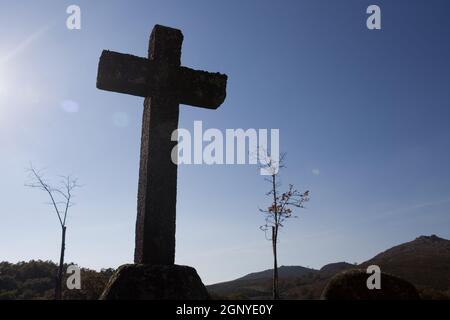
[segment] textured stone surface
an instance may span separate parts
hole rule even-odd
[[[138,191],[138,202],[136,228],[135,263],[140,263],[161,265],[174,263],[175,256],[176,204],[177,182],[177,165],[171,161],[171,151],[176,145],[178,141],[171,141],[171,134],[178,126],[178,116],[179,110],[178,103],[169,97],[158,96],[145,99],[142,125],[140,165]]]
[[[172,132],[178,128],[179,110],[178,101],[172,96],[160,92],[158,95],[145,99],[142,126],[137,215],[136,228],[135,263],[141,264],[166,265],[174,265],[175,253],[175,234],[177,179],[177,165],[171,161],[171,152],[178,142],[170,140]],[[163,65],[176,67],[180,66],[181,48],[183,36],[180,30],[156,26],[151,35],[150,41],[149,58],[155,62]],[[159,82],[165,82],[163,71],[160,75]]]
[[[366,283],[371,274],[367,274],[365,270],[348,270],[340,273],[333,277],[323,291],[321,299],[328,300],[416,300],[420,299],[416,288],[410,283],[400,278],[383,273],[381,273],[381,289],[377,290],[378,289],[368,290]]]
[[[147,265],[132,264],[121,266],[108,282],[107,286],[100,299],[105,300],[158,300],[162,299],[167,300],[204,300],[209,299],[208,293],[197,273],[195,269],[187,266],[174,265],[170,266],[156,265]]]
[[[190,68],[171,65],[167,65],[151,60],[127,54],[104,50],[100,58],[97,79],[97,88],[108,91],[118,92],[143,97],[149,97],[157,95],[169,95],[175,98],[178,103],[200,107],[214,109],[218,108],[223,102],[226,96],[226,90],[227,76],[223,74],[196,70]]]
[[[178,127],[179,103],[215,109],[225,100],[227,75],[193,70],[180,65],[183,36],[180,30],[156,25],[150,37],[148,59],[103,50],[98,69],[97,85],[99,89],[124,93],[145,97],[142,130],[136,229],[135,263],[155,265],[173,265],[175,256],[175,230],[177,179],[177,166],[171,159],[172,149],[176,155],[177,142],[171,140],[171,135]]]

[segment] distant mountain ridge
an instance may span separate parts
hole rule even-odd
[[[331,263],[326,265],[321,268],[319,272],[324,275],[330,274],[328,275],[333,275],[339,272],[350,269],[355,268],[355,266],[356,265],[345,262],[339,262],[335,263]]]
[[[360,268],[366,268],[370,265],[378,265],[383,272],[392,274],[408,281],[415,285],[424,298],[443,298],[450,299],[450,241],[434,235],[430,236],[421,236],[412,241],[395,246],[358,265],[345,262],[330,263],[318,270],[297,266],[284,266],[279,268],[280,280],[280,292],[285,299],[318,299],[323,289],[331,278],[336,274],[345,270]],[[260,299],[271,298],[271,282],[273,269],[252,273],[235,280],[206,286],[213,296],[240,299]]]
[[[316,273],[320,271],[310,268],[299,266],[282,266],[278,268],[279,278],[301,277],[302,276],[309,273]],[[240,278],[235,280],[254,280],[271,278],[273,274],[273,269],[268,269],[263,271],[248,274]]]
[[[377,255],[371,259],[361,264],[360,267],[366,267],[373,264],[378,266],[385,272],[393,274],[403,278],[411,282],[418,287],[430,287],[434,289],[443,290],[450,289],[450,241],[436,236],[435,234],[430,236],[421,236],[412,241],[395,246]]]

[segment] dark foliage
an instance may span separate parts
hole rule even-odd
[[[0,262],[0,300],[11,300],[22,299],[31,300],[54,299],[54,290],[55,278],[58,268],[56,264],[50,261],[32,260],[28,262],[19,262],[15,264],[7,262]],[[99,298],[107,282],[114,271],[113,269],[103,269],[99,272],[82,267],[81,272],[81,290],[70,290],[63,285],[63,299],[78,300],[93,300]],[[66,283],[67,275],[63,278],[63,284]],[[66,270],[67,266],[66,264],[63,269]]]

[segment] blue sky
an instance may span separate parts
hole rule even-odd
[[[57,221],[43,193],[25,188],[26,168],[31,160],[38,167],[45,167],[49,178],[62,174],[75,174],[84,186],[76,194],[76,203],[69,215],[66,259],[91,268],[115,267],[133,260],[140,135],[143,98],[97,90],[95,86],[98,59],[103,48],[146,57],[149,34],[155,23],[183,29],[184,37],[182,64],[193,68],[226,73],[229,77],[227,100],[217,111],[181,106],[180,127],[192,128],[194,120],[202,120],[204,128],[280,128],[281,149],[287,153],[287,167],[282,173],[282,182],[295,184],[301,190],[311,189],[311,202],[283,230],[280,241],[279,264],[319,267],[337,261],[360,262],[389,247],[431,233],[450,239],[450,89],[449,4],[445,1],[244,1],[115,1],[2,1],[0,9],[0,260],[58,259],[60,234]],[[255,166],[184,165],[179,167],[177,213],[177,263],[194,266],[206,284],[233,279],[247,273],[272,267],[270,245],[259,228],[264,219],[257,209],[269,203],[264,194],[268,187]],[[382,31],[369,31],[366,27],[366,7],[377,3],[382,9]],[[82,29],[71,31],[65,28],[66,7],[75,3],[81,7]]]

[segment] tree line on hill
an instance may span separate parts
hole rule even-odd
[[[15,264],[7,262],[0,262],[0,300],[15,300],[19,299],[32,300],[49,300],[54,299],[55,281],[55,277],[59,266],[51,261],[32,260],[28,262],[19,262]],[[69,290],[65,284],[68,276],[71,276],[65,274],[63,280],[62,299],[69,300],[95,300],[99,298],[105,287],[110,277],[113,273],[115,269],[104,269],[97,271],[85,268],[81,268],[81,289],[77,289]],[[67,269],[68,264],[64,264],[64,270]]]

